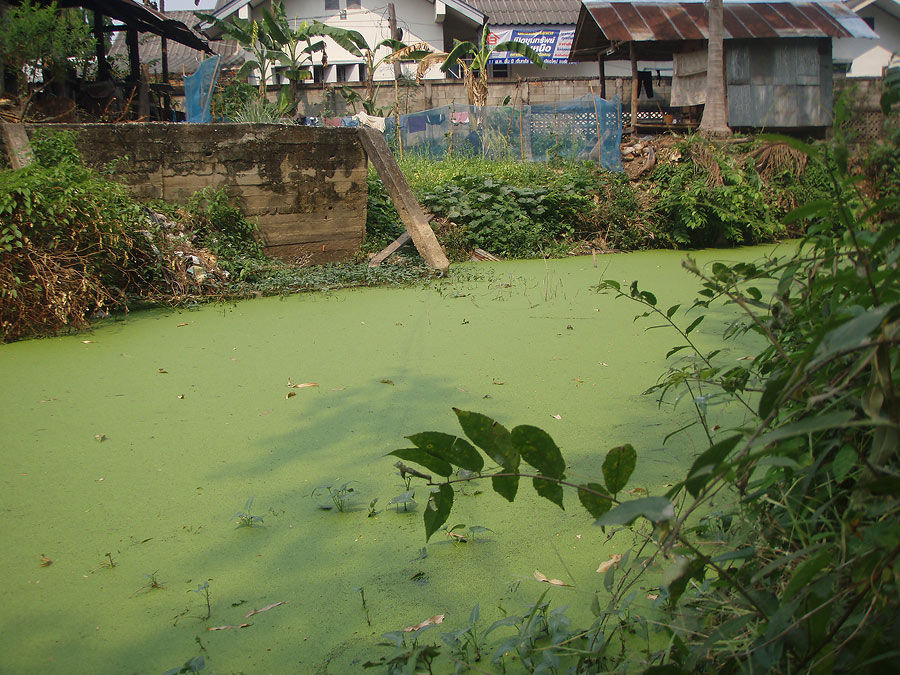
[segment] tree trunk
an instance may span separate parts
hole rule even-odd
[[[709,30],[706,101],[699,130],[710,136],[728,135],[732,132],[728,126],[728,118],[724,58],[723,31],[723,0],[707,0]]]

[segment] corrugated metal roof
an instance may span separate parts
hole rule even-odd
[[[167,46],[169,73],[174,78],[178,78],[183,74],[193,74],[201,62],[209,55],[182,44],[170,41]],[[161,39],[154,35],[144,35],[139,40],[140,62],[148,65],[151,73],[161,73]],[[244,50],[233,40],[221,40],[208,42],[213,52],[222,56],[221,68],[235,68],[240,66],[244,59]],[[168,19],[178,21],[188,26],[193,26],[198,20],[192,11],[171,11],[165,13]],[[109,52],[110,56],[123,55],[127,57],[128,49],[125,39],[125,33],[118,33]],[[191,30],[199,37],[199,32]]]
[[[836,2],[724,2],[724,39],[825,37],[836,38],[877,38],[864,21],[845,6]],[[708,35],[707,11],[704,2],[646,1],[620,2],[606,2],[598,0],[583,0],[584,8],[602,32],[606,42],[661,42],[706,39]],[[587,48],[591,45],[580,45],[577,34],[574,49]],[[593,44],[595,50],[604,46]]]
[[[59,0],[57,7],[81,7],[118,20],[140,32],[164,35],[169,39],[178,43],[188,45],[198,50],[208,50],[206,40],[197,34],[192,32],[181,22],[174,20],[152,8],[131,0]]]
[[[487,15],[489,23],[494,26],[551,25],[576,25],[581,5],[580,0],[467,0],[472,5]]]

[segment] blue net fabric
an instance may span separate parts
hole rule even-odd
[[[185,100],[186,120],[190,123],[211,123],[212,119],[210,105],[219,71],[220,56],[215,56],[203,61],[194,74],[185,77]]]
[[[600,159],[601,166],[611,172],[623,171],[620,148],[622,132],[621,100],[617,97],[607,100],[589,94],[579,99],[549,104],[514,106],[487,106],[481,109],[466,105],[454,105],[399,116],[399,136],[404,154],[414,154],[434,159],[441,159],[448,156],[476,156],[492,159],[517,159],[523,161],[546,161],[556,159]],[[396,152],[398,138],[398,119],[390,116],[386,121],[386,138]]]

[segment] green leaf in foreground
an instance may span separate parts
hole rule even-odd
[[[478,472],[483,469],[484,461],[482,457],[474,447],[466,440],[452,435],[439,432],[424,432],[407,437],[415,446],[449,463],[469,471]]]
[[[533,478],[533,485],[536,492],[541,496],[547,499],[557,505],[564,510],[563,499],[563,487],[558,483],[538,478]]]
[[[626,444],[614,448],[609,451],[602,466],[602,470],[607,489],[613,494],[621,490],[627,483],[634,470],[636,463],[636,452],[630,444]]]
[[[837,412],[814,416],[789,424],[779,427],[760,437],[753,443],[754,447],[767,446],[772,443],[793,437],[846,426],[854,418],[855,414],[853,410],[842,410]]]
[[[517,476],[502,476],[500,477],[492,477],[492,486],[495,491],[509,501],[513,502],[517,493],[519,477]]]
[[[518,470],[520,458],[518,452],[514,449],[509,431],[502,425],[490,418],[482,414],[453,408],[462,427],[467,437],[485,452],[506,471],[513,472]]]
[[[692,496],[696,497],[712,476],[722,462],[741,440],[742,436],[736,435],[721,441],[713,445],[701,454],[692,464],[685,482],[687,489]]]
[[[596,519],[600,517],[610,510],[612,503],[611,497],[603,486],[597,483],[589,483],[578,487],[578,497],[583,507]]]
[[[395,450],[389,454],[408,461],[415,462],[441,476],[450,476],[453,471],[452,466],[447,462],[435,456],[420,448],[408,448]]]
[[[424,510],[424,519],[426,534],[426,542],[429,540],[431,535],[441,527],[447,520],[449,516],[453,505],[454,493],[452,487],[447,484],[442,484],[437,491],[432,493]]]
[[[537,470],[543,475],[563,479],[566,465],[559,448],[547,432],[537,427],[528,425],[521,425],[514,428],[511,433],[511,439],[514,447],[520,454],[522,459]]]
[[[674,507],[671,501],[664,497],[648,497],[619,504],[594,522],[598,525],[629,525],[641,516],[655,523],[673,519],[675,516]]]

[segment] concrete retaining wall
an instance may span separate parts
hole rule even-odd
[[[367,186],[367,159],[354,129],[305,127],[282,125],[129,123],[125,124],[46,125],[40,127],[78,130],[78,144],[87,163],[99,167],[115,161],[114,178],[126,184],[139,199],[161,198],[170,202],[180,202],[204,187],[223,187],[248,218],[257,224],[268,255],[287,260],[309,253],[317,263],[350,259],[365,237]]]

